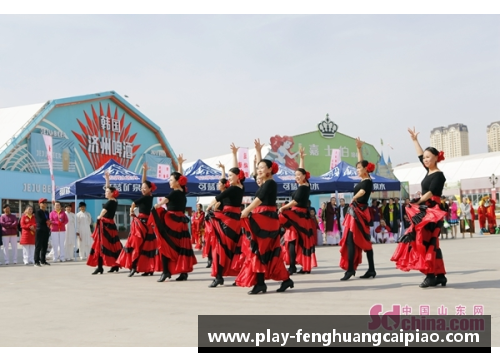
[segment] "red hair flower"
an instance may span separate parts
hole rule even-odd
[[[438,156],[437,162],[441,162],[441,161],[445,160],[444,153],[443,151],[439,151],[438,155],[437,158]]]
[[[151,183],[151,192],[154,192],[157,188],[157,187],[152,181]]]
[[[230,186],[230,182],[228,181],[226,181],[225,186],[227,188],[231,187]]]
[[[271,168],[272,174],[276,174],[279,170],[279,167],[277,163],[276,162],[272,162],[272,166]]]
[[[368,170],[366,171],[370,173],[373,172],[375,169],[375,165],[373,163],[369,162],[366,168]]]
[[[113,198],[117,198],[119,196],[119,192],[118,190],[114,190],[112,193],[112,196]]]
[[[239,180],[242,181],[245,177],[245,173],[244,171],[240,169],[240,171],[238,175]]]
[[[178,181],[180,186],[185,186],[187,183],[187,178],[183,175],[180,176]]]
[[[306,180],[310,179],[310,172],[307,171],[305,175]]]

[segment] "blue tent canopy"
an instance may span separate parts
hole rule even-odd
[[[330,192],[338,191],[341,192],[352,192],[355,186],[360,182],[361,178],[357,174],[356,168],[343,161],[338,164],[338,165],[328,172],[320,176],[320,178],[330,183],[333,191],[327,191]],[[374,174],[369,174],[373,182],[373,192],[382,191],[400,191],[400,181],[391,179],[384,178]]]
[[[279,166],[279,172],[273,176],[278,185],[278,196],[289,196],[297,189],[298,185],[295,180],[295,171],[290,169],[281,163],[277,162]],[[311,194],[322,194],[336,191],[334,189],[332,190],[333,185],[327,180],[323,179],[320,177],[310,177],[309,181]]]
[[[66,200],[79,198],[82,199],[100,199],[104,198],[105,192],[105,180],[104,175],[107,170],[110,174],[110,185],[117,188],[120,193],[119,199],[138,199],[141,195],[142,175],[133,172],[125,168],[115,161],[111,159],[101,167],[85,177],[74,182],[67,186],[61,187],[56,189],[55,194],[56,200]],[[148,177],[148,180],[152,182],[157,186],[156,195],[167,195],[171,190],[167,180]]]
[[[199,159],[190,167],[184,172],[184,176],[186,176],[188,180],[187,187],[188,191],[187,196],[213,196],[219,194],[220,192],[217,188],[217,184],[222,176],[222,172],[211,167]]]

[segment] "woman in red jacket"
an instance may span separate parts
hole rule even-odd
[[[21,234],[20,243],[23,249],[23,259],[24,265],[34,264],[35,237],[36,227],[36,219],[33,213],[33,207],[29,205],[26,208],[24,213],[21,217],[20,223],[22,231]]]

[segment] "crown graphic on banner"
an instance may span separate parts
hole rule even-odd
[[[338,126],[334,122],[329,119],[329,115],[327,113],[325,120],[321,121],[323,122],[318,123],[318,129],[324,138],[333,138],[338,129]]]

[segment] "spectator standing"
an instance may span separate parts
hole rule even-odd
[[[49,214],[47,210],[47,199],[41,198],[39,202],[40,209],[36,211],[35,217],[37,226],[36,228],[35,245],[34,266],[39,267],[43,265],[49,266],[50,264],[46,262],[46,254],[48,246],[48,242],[50,234],[50,229],[51,223]]]
[[[66,261],[74,260],[76,241],[76,231],[75,227],[76,223],[76,215],[72,212],[72,208],[70,204],[65,206],[65,212],[68,219],[68,222],[66,226],[66,230],[64,244],[65,257]]]
[[[345,199],[341,197],[339,206],[337,209],[337,214],[338,226],[341,233],[340,232],[341,238],[344,232],[344,221],[349,207],[350,206],[345,204]]]
[[[10,212],[10,204],[3,204],[3,213],[0,218],[0,222],[2,226],[2,236],[4,247],[5,264],[8,265],[10,260],[13,264],[17,264],[17,246],[18,224],[18,220],[16,216]],[[9,244],[12,251],[12,258],[9,258]]]
[[[90,250],[92,243],[92,231],[91,227],[92,221],[91,215],[86,210],[86,202],[79,202],[79,211],[76,216],[77,222],[77,226],[76,235],[78,239],[78,245],[80,261],[86,259],[90,254]]]
[[[66,230],[66,225],[68,222],[68,218],[65,212],[62,210],[60,202],[56,201],[54,204],[54,210],[50,213],[51,229],[51,242],[53,250],[53,260],[54,262],[58,260],[61,262],[65,261],[65,254],[64,245]]]
[[[389,205],[386,206],[384,210],[384,219],[387,225],[390,227],[391,231],[394,235],[398,235],[399,231],[400,217],[400,211],[398,205],[395,204],[395,200],[391,197],[389,200]]]
[[[460,206],[460,230],[462,234],[462,238],[465,238],[465,233],[469,232],[472,239],[475,229],[475,220],[474,209],[468,197],[464,197]]]
[[[36,225],[36,219],[33,213],[33,207],[30,205],[28,205],[25,210],[24,214],[20,217],[21,233],[20,244],[22,245],[23,251],[23,259],[24,265],[34,264],[35,241]]]
[[[457,213],[458,209],[458,205],[456,201],[455,201],[453,197],[449,197],[448,203],[449,207],[449,214],[450,218],[449,221],[452,237],[452,239],[456,239],[457,233],[458,224],[459,222]]]

